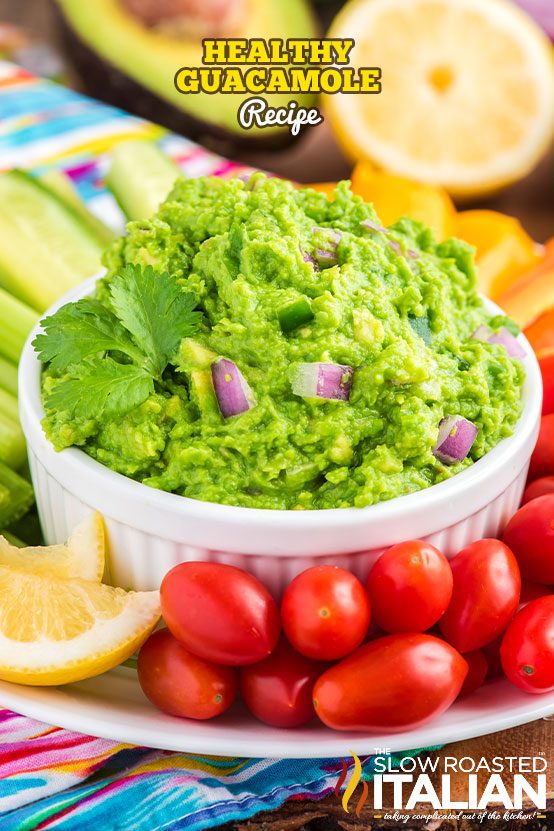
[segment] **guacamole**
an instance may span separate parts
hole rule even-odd
[[[521,411],[522,362],[510,356],[504,345],[471,337],[479,327],[511,327],[508,321],[491,319],[477,293],[472,248],[455,238],[437,244],[427,226],[405,218],[385,230],[371,206],[352,194],[346,181],[339,184],[333,197],[256,173],[248,181],[211,178],[180,180],[152,220],[129,223],[129,232],[105,254],[106,276],[97,286],[97,300],[110,308],[110,288],[126,264],[150,265],[193,293],[202,316],[194,337],[185,338],[146,400],[119,417],[85,418],[49,405],[49,395],[67,374],[46,367],[43,384],[46,406],[45,431],[58,450],[74,444],[106,466],[150,486],[200,500],[257,508],[302,509],[366,506],[426,488],[459,473],[512,433]],[[434,455],[441,422],[456,415],[473,423],[477,434],[466,457],[450,464]],[[249,403],[237,414],[226,411],[214,388],[214,362],[221,361],[223,384],[236,371]],[[331,385],[337,394],[320,393]],[[316,377],[322,366],[326,376]]]

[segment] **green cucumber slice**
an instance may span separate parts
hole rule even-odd
[[[130,139],[116,144],[111,153],[111,166],[106,177],[106,182],[128,220],[139,220],[149,218],[166,198],[177,178],[183,174],[179,167],[155,144],[145,139]]]
[[[47,308],[63,294],[99,270],[102,245],[75,211],[34,178],[22,171],[15,170],[0,175],[0,285],[17,298],[41,312]]]
[[[57,168],[51,168],[38,176],[38,181],[45,186],[55,195],[75,211],[83,222],[98,239],[102,245],[108,245],[116,239],[117,234],[88,209],[86,203],[82,200],[71,179],[64,171]]]

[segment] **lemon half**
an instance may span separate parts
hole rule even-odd
[[[99,513],[93,513],[77,526],[65,545],[59,545],[19,548],[10,544],[4,537],[0,536],[0,566],[7,566],[39,574],[62,578],[79,578],[99,582],[102,578],[105,566],[105,538],[103,521]]]
[[[337,137],[346,152],[356,160],[369,160],[396,174],[447,188],[452,195],[465,198],[491,192],[528,174],[550,144],[554,129],[554,66],[550,41],[532,19],[508,0],[351,0],[332,23],[328,38],[357,38],[350,59],[354,66],[377,66],[382,68],[382,92],[378,94],[338,94],[327,97],[326,110]]]
[[[129,658],[146,639],[160,618],[159,592],[132,592],[81,579],[62,579],[44,574],[36,574],[0,565],[0,679],[30,685],[56,685],[84,679],[109,670]]]

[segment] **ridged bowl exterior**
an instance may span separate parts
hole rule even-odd
[[[294,554],[283,556],[245,554],[186,544],[186,525],[183,526],[183,540],[179,541],[148,533],[118,520],[116,509],[113,516],[104,513],[107,531],[110,556],[110,580],[115,585],[137,590],[149,590],[158,588],[164,576],[173,566],[186,561],[200,560],[234,565],[247,570],[262,580],[275,595],[279,596],[293,577],[305,569],[317,564],[332,563],[350,570],[363,580],[378,557],[387,545],[349,553],[328,554],[323,556]],[[454,524],[439,528],[424,538],[450,557],[466,545],[478,539],[498,536],[519,505],[525,484],[528,465],[525,465],[506,489],[479,510]],[[86,504],[75,494],[65,488],[48,471],[31,449],[29,453],[30,468],[37,495],[40,518],[46,540],[50,543],[64,541],[78,522],[95,506]],[[391,543],[399,540],[391,537]]]
[[[525,483],[529,461],[538,434],[542,397],[541,377],[536,359],[525,337],[519,338],[528,355],[524,360],[527,375],[523,393],[524,409],[515,431],[483,458],[454,477],[428,489],[365,508],[301,511],[277,511],[241,508],[202,502],[148,488],[103,466],[75,447],[56,453],[40,427],[43,413],[40,397],[40,364],[30,344],[38,329],[30,337],[24,349],[19,370],[20,417],[28,446],[30,467],[42,526],[47,543],[64,542],[77,523],[91,510],[99,511],[105,518],[109,549],[109,577],[114,584],[130,589],[143,590],[156,589],[167,571],[178,563],[197,559],[242,566],[260,578],[278,596],[294,575],[315,564],[332,563],[346,567],[363,579],[382,550],[394,543],[413,538],[427,539],[450,557],[475,539],[499,535],[519,504]],[[92,292],[93,279],[64,297],[53,309]],[[492,313],[501,312],[494,304],[489,304]]]

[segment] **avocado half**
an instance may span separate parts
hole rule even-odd
[[[240,150],[269,149],[285,146],[294,138],[287,127],[253,128],[247,131],[238,126],[237,113],[241,101],[250,96],[202,93],[185,95],[177,91],[174,85],[174,75],[181,66],[202,66],[202,37],[251,37],[276,38],[315,37],[317,25],[306,0],[243,0],[240,21],[235,20],[231,32],[196,32],[194,38],[188,37],[179,28],[153,26],[130,11],[137,4],[126,0],[54,0],[67,53],[78,72],[87,93],[212,147],[223,153]],[[294,98],[300,106],[313,106],[316,97],[309,95],[267,95],[266,99],[271,106],[282,106]]]

